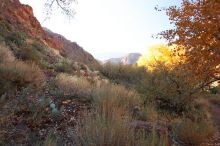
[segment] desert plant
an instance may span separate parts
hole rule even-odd
[[[218,86],[212,87],[210,90],[211,94],[220,94],[220,85]]]
[[[157,120],[158,118],[158,113],[155,107],[154,106],[149,104],[150,105],[144,105],[144,106],[140,111],[138,116],[137,114],[137,118],[138,120],[149,121],[153,122]]]
[[[6,80],[11,80],[15,83],[21,83],[21,86],[26,83],[28,83],[32,84],[36,86],[39,86],[43,81],[44,83],[44,77],[43,73],[38,66],[33,63],[25,63],[21,61],[16,61],[12,63],[9,63],[3,64],[0,66],[1,70],[1,76]]]
[[[7,22],[3,20],[0,20],[0,37],[1,35],[4,39],[5,37],[6,36],[8,32],[10,32],[12,28],[11,29],[11,25]]]
[[[94,145],[100,146],[104,145],[108,146],[119,145],[134,145],[134,132],[130,124],[129,125],[130,120],[129,115],[129,109],[133,109],[131,108],[138,104],[138,99],[134,92],[126,90],[124,87],[116,85],[107,84],[99,88],[94,87],[92,91],[92,109],[91,113],[86,116],[78,126],[77,130],[79,141],[78,140],[79,145],[85,146]]]
[[[0,82],[0,93],[2,94],[5,92],[13,92],[15,88],[15,90],[23,87],[28,86],[40,87],[44,81],[45,77],[44,74],[38,66],[33,63],[25,63],[21,61],[16,60],[12,62],[8,62],[0,64],[0,77],[1,75]]]
[[[5,44],[0,44],[0,63],[9,62],[11,62],[15,60],[15,58],[11,50],[4,45]]]
[[[183,114],[185,112],[190,111],[193,107],[195,102],[194,99],[196,99],[196,94],[192,93],[193,88],[196,83],[197,82],[190,82],[188,79],[188,74],[182,73],[179,72],[182,70],[177,69],[173,69],[171,70],[167,68],[162,64],[157,66],[154,71],[147,71],[147,73],[146,78],[145,78],[137,89],[143,96],[145,103],[152,102],[156,105],[156,107],[160,109],[169,111],[179,115]]]
[[[115,113],[119,111],[114,111],[114,116],[108,117],[104,115],[97,114],[94,116],[91,115],[81,123],[83,125],[79,125],[77,131],[79,139],[78,144],[84,146],[92,146],[90,145],[99,146],[104,146],[102,145],[111,146],[118,146],[122,145],[126,146],[134,144],[134,139],[133,130],[129,124],[129,122],[130,121],[126,120],[126,117],[122,118],[120,114]]]
[[[6,37],[5,38],[6,44],[11,44],[12,43],[16,45],[17,47],[21,47],[25,46],[26,42],[25,37],[26,39],[26,34],[21,32],[8,32]]]
[[[123,112],[130,111],[132,111],[135,106],[139,106],[140,104],[140,99],[139,95],[135,91],[126,89],[125,87],[119,85],[115,85],[107,84],[99,88],[95,88],[92,93],[92,102],[94,107],[99,111],[106,114],[106,115],[110,114],[116,109]],[[112,109],[113,111],[111,111]]]
[[[90,91],[91,93],[92,86],[85,78],[74,76],[68,75],[70,74],[61,73],[60,75],[59,73],[55,80],[55,83],[58,88],[58,89],[62,91],[64,95],[74,97],[88,98],[90,95]]]
[[[209,141],[210,138],[215,134],[216,130],[216,129],[211,122],[204,121],[200,121],[199,123],[188,121],[182,121],[182,122],[174,124],[172,127],[174,136],[176,138],[178,142],[184,145],[191,146],[198,146],[205,142]]]
[[[99,113],[94,113],[87,115],[78,123],[77,128],[77,135],[76,140],[77,138],[77,144],[81,146],[104,146],[102,145],[109,146],[147,146],[166,146],[167,144],[167,139],[168,141],[166,134],[162,135],[158,135],[155,129],[148,133],[143,129],[135,129],[131,124],[129,116],[125,116],[127,115],[125,114],[122,116],[118,110],[114,111],[112,115],[113,116],[109,116],[103,115]]]
[[[41,53],[38,51],[28,46],[25,46],[24,48],[23,46],[21,50],[20,48],[18,53],[16,53],[16,56],[19,56],[17,57],[23,60],[29,60],[34,61],[41,60],[42,58]]]
[[[74,72],[72,71],[75,71],[74,65],[72,61],[68,59],[64,58],[63,58],[59,60],[59,62],[54,65],[54,67],[57,72],[72,73]]]
[[[165,145],[167,144],[167,140],[165,135],[159,136],[155,130],[155,129],[149,133],[142,129],[135,129],[131,123],[132,120],[131,115],[131,111],[134,107],[139,105],[140,103],[139,97],[137,93],[133,91],[129,90],[122,86],[108,84],[99,88],[94,88],[92,94],[92,109],[89,114],[84,115],[82,119],[78,122],[77,129],[77,135],[76,139],[78,139],[77,144],[83,146],[92,146],[90,145],[99,146],[122,146],[120,145],[127,146],[143,146],[147,145],[154,146]]]
[[[127,86],[132,86],[132,87],[139,83],[139,82],[145,78],[145,69],[142,67],[138,67],[130,65],[121,65],[123,64],[116,65],[108,63],[106,64],[105,64],[100,68],[100,72],[105,76],[114,82],[117,83],[123,84]]]

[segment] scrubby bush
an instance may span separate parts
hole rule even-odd
[[[15,58],[11,50],[6,47],[5,45],[1,44],[0,45],[0,63],[11,62],[12,62],[16,59]]]
[[[7,21],[0,20],[0,35],[3,39],[7,34],[7,33],[11,31],[12,28],[11,27],[9,24],[10,23],[5,22]]]
[[[211,93],[214,94],[220,94],[220,85],[218,86],[212,87],[210,90]]]
[[[139,83],[139,82],[145,78],[145,69],[141,67],[138,67],[130,65],[126,65],[118,64],[120,65],[115,65],[108,63],[104,65],[100,68],[100,72],[105,76],[111,80],[116,83],[120,83],[125,85],[128,86],[134,86]]]
[[[21,32],[8,32],[6,37],[5,38],[6,44],[10,46],[12,44],[14,44],[18,47],[24,47],[26,43],[25,44],[26,40],[26,34]]]
[[[139,120],[146,121],[154,122],[158,119],[158,115],[159,115],[156,109],[153,105],[145,105],[139,112],[136,118]]]
[[[189,80],[189,74],[181,72],[181,67],[177,66],[173,68],[168,68],[162,64],[157,64],[153,70],[147,70],[143,68],[139,68],[134,66],[124,65],[119,65],[105,64],[101,70],[102,74],[107,77],[111,80],[116,83],[122,84],[130,88],[131,87],[135,88],[142,96],[145,104],[155,104],[155,107],[161,110],[166,110],[173,114],[182,115],[188,112],[192,109],[194,109],[194,100],[196,97],[195,95],[190,93],[198,82]]]
[[[100,146],[122,146],[120,145],[127,146],[134,145],[134,135],[135,137],[133,130],[129,124],[129,120],[126,119],[126,117],[122,118],[120,114],[115,113],[120,111],[114,111],[112,118],[97,114],[94,116],[88,116],[88,118],[83,121],[81,127],[80,124],[77,130],[78,136],[79,139],[78,144],[82,146],[89,146],[93,145]]]
[[[92,145],[101,146],[105,145],[106,146],[144,146],[148,145],[157,146],[164,146],[168,143],[165,135],[160,135],[156,134],[155,129],[149,133],[142,129],[135,129],[131,123],[132,119],[131,114],[132,109],[140,104],[139,96],[133,91],[128,90],[122,86],[116,85],[106,85],[99,88],[95,88],[92,95],[92,109],[90,114],[86,114],[79,122],[77,126],[77,134],[76,138],[77,139],[77,144],[83,146],[88,146]]]
[[[53,59],[48,57],[49,53],[49,50],[46,48],[47,47],[41,44],[37,41],[32,42],[34,43],[28,44],[26,42],[26,44],[22,46],[24,47],[17,48],[17,52],[16,50],[15,53],[16,57],[23,60],[35,62],[37,64],[43,67],[47,67],[46,62],[48,65],[48,60],[51,59],[51,60]]]
[[[55,71],[59,72],[70,73],[74,73],[72,72],[76,70],[72,61],[68,59],[64,58],[62,60],[61,58],[57,64],[55,64],[54,69],[55,67]]]
[[[11,63],[8,63],[0,64],[0,72],[1,80],[0,78],[1,90],[2,92],[7,90],[10,91],[10,89],[17,89],[26,86],[31,85],[35,87],[39,87],[44,81],[44,75],[43,73],[38,66],[32,63],[30,64],[29,62],[29,64],[19,61],[15,61]]]
[[[19,51],[16,55],[17,57],[23,60],[26,60],[37,61],[42,59],[42,54],[38,51],[34,49],[29,46],[26,46],[21,49],[19,49]]]
[[[198,123],[193,122],[189,121],[182,121],[182,122],[174,124],[172,130],[173,128],[173,133],[178,142],[184,145],[191,146],[198,146],[204,143],[205,142],[209,141],[211,137],[215,134],[216,130],[216,129],[211,122],[202,121]]]
[[[194,106],[194,100],[196,97],[195,95],[191,94],[191,92],[195,84],[196,83],[191,83],[188,79],[188,77],[183,73],[179,74],[179,70],[171,69],[173,70],[171,70],[167,68],[162,65],[159,65],[155,70],[151,71],[147,71],[147,73],[146,78],[141,82],[140,87],[136,89],[145,96],[142,97],[144,97],[145,103],[152,102],[156,105],[158,109],[166,110],[172,113],[172,112],[176,114],[181,115],[185,112],[187,112],[191,110]]]
[[[48,51],[44,45],[37,40],[35,40],[32,42],[27,43],[28,38],[28,36],[26,33],[22,32],[18,32],[11,30],[13,29],[9,27],[11,26],[6,24],[9,24],[5,22],[2,22],[4,24],[4,28],[1,28],[5,30],[3,36],[0,37],[2,37],[2,41],[6,43],[6,44],[13,52],[16,57],[20,59],[34,62],[39,65],[43,65],[41,63],[42,61],[47,62],[48,62],[48,57],[47,55],[49,54]],[[1,26],[1,23],[0,24]]]
[[[116,108],[118,111],[118,112],[132,111],[135,106],[139,106],[140,104],[140,98],[138,94],[134,91],[130,90],[128,90],[124,87],[119,85],[115,85],[107,84],[93,90],[92,94],[92,98],[93,104],[96,109],[104,114],[104,112],[107,116],[108,114],[111,115],[114,111]]]
[[[31,85],[31,86],[38,87],[44,82],[44,75],[43,73],[38,66],[33,63],[25,63],[21,61],[15,59],[15,58],[10,50],[6,48],[1,46],[0,49],[0,55],[1,59],[0,64],[0,94],[2,94],[5,92],[13,92],[13,89],[16,89]]]
[[[36,40],[34,41],[26,47],[31,49],[30,50],[29,54],[30,53],[29,55],[27,51],[26,57],[27,56],[30,56],[26,58],[29,60],[33,61],[39,65],[44,68],[48,68],[52,65],[50,64],[56,61],[56,60],[52,51],[42,42]]]
[[[48,51],[47,50],[48,48],[42,43],[44,42],[40,42],[35,40],[31,45],[33,48],[34,49],[35,49],[38,51],[43,53]]]
[[[94,116],[87,116],[77,127],[77,144],[81,146],[89,146],[93,145],[98,146],[167,146],[168,142],[167,141],[166,134],[160,136],[156,134],[156,132],[154,128],[153,131],[149,133],[144,132],[144,130],[139,131],[132,127],[129,120],[125,117],[116,116],[117,114],[111,119],[107,119],[107,118],[97,114]]]
[[[89,98],[90,94],[91,94],[92,86],[86,79],[80,77],[69,75],[70,74],[61,73],[60,75],[59,73],[55,80],[55,83],[58,88],[64,95],[73,97],[82,98]]]

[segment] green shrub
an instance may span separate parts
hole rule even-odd
[[[72,61],[68,59],[62,58],[64,59],[59,60],[59,61],[56,65],[55,63],[54,69],[55,67],[55,71],[60,72],[69,73],[73,73],[73,71],[77,70],[75,69]]]
[[[194,107],[196,96],[190,93],[194,86],[188,79],[185,75],[184,73],[179,74],[175,69],[171,70],[163,66],[158,66],[155,70],[151,71],[147,71],[146,76],[146,78],[142,81],[140,85],[137,89],[143,96],[145,103],[152,102],[156,105],[156,107],[162,110],[166,110],[172,113],[172,112],[176,114],[181,115],[185,112],[191,111],[190,110]]]
[[[45,53],[46,52],[48,48],[42,43],[44,42],[34,41],[31,45],[33,48],[34,49],[42,53]]]
[[[12,29],[9,23],[5,22],[7,21],[0,20],[0,35],[2,38],[6,38],[5,37]]]
[[[206,142],[215,134],[216,130],[216,129],[211,122],[202,121],[198,123],[193,122],[189,121],[183,121],[179,123],[173,125],[173,133],[175,137],[178,141],[180,143],[184,145],[191,146],[198,146]]]
[[[145,78],[145,69],[143,68],[138,67],[129,65],[125,65],[119,64],[121,65],[114,65],[109,63],[104,65],[101,67],[100,72],[109,79],[116,83],[120,83],[125,85],[128,86],[134,86],[139,83],[139,82]]]
[[[215,86],[217,87],[212,87],[210,90],[211,94],[220,94],[220,86]]]
[[[9,32],[5,38],[6,44],[10,45],[11,44],[13,43],[14,44],[18,47],[24,47],[26,44],[26,34],[19,32]]]
[[[26,46],[24,47],[20,49],[19,48],[19,53],[15,56],[19,56],[17,57],[23,60],[25,60],[36,61],[34,62],[41,60],[42,60],[42,54],[38,51],[28,46]]]

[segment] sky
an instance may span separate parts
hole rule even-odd
[[[150,46],[157,43],[164,43],[166,40],[155,39],[151,37],[164,30],[171,28],[168,17],[166,16],[165,12],[159,12],[154,9],[157,5],[160,7],[167,7],[171,5],[178,5],[181,0],[78,0],[77,4],[74,4],[73,7],[76,13],[72,19],[69,19],[58,11],[54,11],[50,19],[44,21],[46,17],[45,13],[44,4],[45,0],[38,1],[28,0],[19,0],[23,3],[32,6],[35,15],[43,27],[46,27],[54,32],[61,34],[71,41],[76,42],[97,59],[104,60],[111,58],[121,57],[126,54],[135,52],[144,53],[147,49]]]

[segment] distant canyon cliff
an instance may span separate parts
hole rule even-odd
[[[140,53],[130,53],[125,56],[120,58],[112,58],[104,61],[104,63],[108,63],[117,64],[129,65],[136,64],[138,60],[141,55]]]

